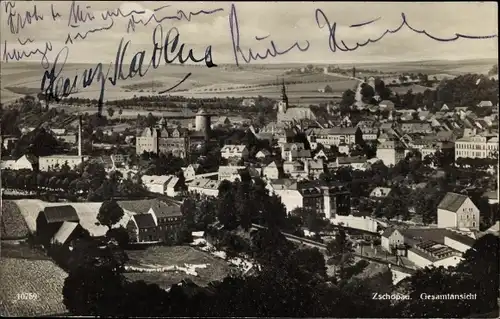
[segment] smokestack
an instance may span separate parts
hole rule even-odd
[[[78,130],[78,156],[81,157],[82,155],[82,119],[81,115],[79,115]]]

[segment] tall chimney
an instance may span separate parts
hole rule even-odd
[[[79,115],[78,132],[78,156],[81,157],[82,157],[82,119],[81,115]]]

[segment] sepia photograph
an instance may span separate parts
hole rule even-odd
[[[500,282],[498,15],[498,2],[435,2],[79,1],[0,1],[0,317],[219,317],[354,318],[499,318]]]

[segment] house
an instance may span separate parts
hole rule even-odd
[[[201,168],[200,164],[191,164],[184,168],[183,169],[183,174],[186,181],[190,181],[195,179],[196,175],[200,172],[200,168]]]
[[[342,143],[338,145],[338,152],[339,154],[343,154],[348,155],[350,153],[351,149],[350,145],[343,143]]]
[[[379,132],[379,130],[378,128],[370,127],[361,127],[362,137],[363,141],[372,141],[377,140]]]
[[[83,228],[78,222],[74,222],[64,221],[58,231],[54,235],[51,240],[51,245],[56,244],[64,246],[70,247],[70,243],[74,240],[79,238],[83,236],[87,232]]]
[[[187,183],[188,191],[188,192],[192,192],[208,196],[217,197],[218,195],[218,189],[221,182],[222,181],[207,179],[195,179]]]
[[[439,204],[437,209],[438,225],[439,228],[460,228],[479,229],[480,219],[480,215],[479,210],[468,196],[460,194],[448,192]]]
[[[54,170],[60,168],[64,165],[68,165],[71,169],[75,169],[81,164],[89,158],[87,156],[69,155],[53,155],[49,156],[43,156],[39,157],[39,171],[47,171]]]
[[[41,243],[49,244],[54,236],[60,229],[64,222],[70,222],[79,223],[80,219],[74,207],[70,205],[62,205],[58,206],[53,206],[45,207],[43,211],[40,211],[37,217],[36,222],[36,234]]]
[[[432,266],[436,267],[443,266],[446,268],[450,266],[455,266],[462,261],[461,253],[443,244],[437,243],[433,241],[426,241],[418,244],[408,250],[407,258],[418,267],[421,268]]]
[[[143,175],[141,178],[142,183],[148,191],[153,192],[153,193],[164,194],[167,182],[171,179],[173,175],[157,176],[159,175]]]
[[[322,159],[325,162],[331,161],[331,160],[335,159],[335,155],[332,149],[328,149],[324,148],[318,151],[317,151],[313,158],[316,160],[318,159]]]
[[[169,205],[161,201],[154,199],[155,200],[137,201],[124,201],[118,203],[122,208],[137,213],[132,215],[126,226],[131,242],[159,242],[172,243],[177,240],[182,229],[182,215],[180,207]]]
[[[440,110],[441,112],[445,112],[450,110],[450,108],[445,104],[444,103]]]
[[[354,144],[358,142],[362,139],[362,133],[360,127],[334,127],[330,128],[314,128],[306,130],[306,135],[309,143],[317,142],[325,146],[330,146],[334,145],[337,146],[342,143],[350,144]]]
[[[329,165],[329,167],[350,167],[355,170],[366,170],[368,167],[367,162],[367,158],[363,156],[356,156],[354,157],[337,157],[335,162],[334,165]]]
[[[243,99],[241,103],[241,106],[247,107],[251,107],[255,106],[256,102],[255,103],[255,99]]]
[[[391,111],[395,109],[395,106],[393,102],[389,100],[384,100],[380,102],[379,105],[380,110],[386,110]]]
[[[304,161],[304,168],[307,174],[313,178],[318,179],[321,174],[324,173],[324,164],[322,159],[312,160],[313,159],[309,159]]]
[[[244,145],[234,145],[228,144],[230,145],[224,145],[221,150],[221,157],[226,159],[233,158],[244,159],[248,158],[249,153],[248,148]]]
[[[377,187],[370,193],[370,197],[373,198],[383,198],[387,197],[390,192],[391,192],[391,188],[383,187]]]
[[[396,141],[383,141],[377,148],[376,157],[382,161],[386,166],[395,165],[401,160],[404,159],[404,147],[400,142]]]
[[[493,107],[493,103],[490,101],[482,101],[476,105],[478,106],[476,107],[481,107],[479,108],[486,107]]]
[[[392,253],[394,248],[400,247],[405,245],[405,239],[403,235],[399,230],[390,227],[386,229],[385,230],[381,236],[381,247],[387,251]]]
[[[304,143],[285,143],[281,145],[281,155],[283,160],[288,161],[302,160],[306,159],[311,158],[311,151],[306,149],[305,148]]]
[[[444,244],[449,247],[461,252],[464,253],[471,248],[472,248],[475,242],[475,239],[469,236],[461,234],[457,232],[449,232],[445,235],[444,240]]]
[[[264,177],[268,179],[278,179],[280,175],[279,172],[278,166],[277,166],[276,162],[273,161],[273,162],[266,166],[263,170],[263,177]]]
[[[240,172],[240,171],[245,169],[247,167],[243,166],[219,166],[218,175],[218,180],[220,181],[227,180],[231,182],[233,182],[237,179],[241,179]]]
[[[268,150],[264,149],[260,150],[260,151],[256,153],[255,157],[258,159],[263,159],[267,157],[271,156],[271,154]]]
[[[464,132],[464,137],[460,138],[455,141],[455,161],[459,158],[491,158],[498,153],[498,136],[483,136],[479,135],[465,136]]]
[[[34,170],[37,164],[37,161],[36,157],[29,155],[24,155],[22,156],[16,160],[2,160],[0,168],[4,169],[19,170]]]

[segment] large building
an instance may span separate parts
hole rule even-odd
[[[480,219],[480,214],[479,210],[469,197],[465,195],[448,192],[438,206],[437,212],[438,226],[440,228],[458,228],[479,229]]]
[[[186,130],[179,128],[172,129],[162,128],[148,128],[150,127],[144,129],[140,135],[136,139],[136,153],[140,155],[145,152],[160,153],[171,153],[182,158],[186,157],[186,155],[188,148],[188,134]]]
[[[277,114],[277,123],[294,123],[304,119],[308,119],[315,120],[316,117],[309,107],[289,107],[289,103],[284,80],[283,80],[282,84],[281,93],[281,100],[277,102],[276,106],[278,111]]]
[[[276,194],[280,197],[288,212],[290,212],[294,209],[299,207],[303,208],[310,209],[328,219],[333,218],[338,214],[345,215],[349,215],[350,211],[350,193],[343,185],[337,185],[316,181],[307,181],[301,182],[290,179],[280,179],[278,180],[270,180],[268,186],[272,193]]]
[[[310,143],[317,143],[321,144],[325,146],[338,146],[341,144],[346,144],[348,145],[357,143],[361,141],[362,137],[362,130],[358,127],[334,127],[332,128],[315,128],[307,130],[307,138]]]
[[[403,145],[397,141],[385,141],[379,144],[377,148],[376,157],[382,161],[386,166],[393,166],[397,164],[400,160],[404,159],[405,154]]]
[[[455,141],[455,159],[462,158],[491,158],[498,155],[498,136],[487,136],[475,135],[473,136],[465,136]]]

